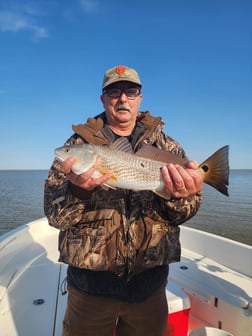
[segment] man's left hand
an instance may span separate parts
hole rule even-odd
[[[197,193],[202,191],[203,185],[203,178],[201,174],[198,169],[198,163],[195,161],[190,161],[183,167],[179,165],[170,164],[162,167],[161,172],[167,190],[171,195],[172,197],[179,198],[184,198],[195,195]]]

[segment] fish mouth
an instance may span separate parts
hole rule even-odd
[[[57,148],[55,151],[55,157],[62,162],[64,161],[64,156],[62,155],[61,154],[58,150]]]
[[[126,105],[123,104],[119,104],[116,108],[116,112],[121,111],[119,110],[123,110],[126,111],[131,112],[130,108]]]

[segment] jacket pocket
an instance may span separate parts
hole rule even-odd
[[[122,238],[123,234],[121,229],[122,227],[122,216],[116,209],[102,209],[104,210],[90,211],[84,213],[80,222],[66,232],[66,238],[61,250],[62,259],[69,264],[77,267],[95,270],[113,270],[124,262]]]
[[[178,261],[180,256],[179,227],[170,226],[167,221],[162,218],[154,209],[146,209],[142,214],[137,223],[138,235],[133,236],[133,234],[130,235],[135,238],[132,242],[132,246],[138,247],[135,259],[132,260],[132,267],[135,268],[137,273],[146,269],[162,265],[166,265],[173,261]]]

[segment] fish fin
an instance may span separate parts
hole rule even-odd
[[[116,190],[117,188],[106,183],[103,183],[101,186],[103,189],[107,191],[107,190],[111,189]]]
[[[132,147],[130,143],[126,137],[120,137],[113,143],[110,146],[109,145],[110,149],[112,149],[129,153],[133,153],[133,151]]]
[[[160,149],[156,147],[150,145],[146,145],[139,149],[135,154],[135,156],[145,158],[152,160],[158,161],[165,164],[173,163],[174,164],[178,164],[182,166],[184,166],[188,161],[187,159],[179,157],[176,155],[167,150]]]
[[[228,196],[229,174],[229,159],[228,161],[229,146],[224,146],[218,150],[202,163],[199,166],[200,171],[204,178],[204,182],[216,189],[224,195]]]
[[[100,174],[104,175],[105,174],[109,174],[113,172],[102,167],[98,167],[97,170]],[[118,176],[114,174],[113,174],[109,180],[109,181],[113,182],[117,182],[118,180]]]
[[[153,191],[155,194],[167,200],[169,200],[171,196],[170,193],[168,193],[166,189],[164,187],[159,189],[153,190]]]

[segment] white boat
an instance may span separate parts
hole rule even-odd
[[[167,296],[169,308],[169,319],[167,336],[208,335],[216,335],[252,336],[252,246],[250,246],[201,231],[181,226],[182,257],[180,262],[171,264],[169,279],[167,287]],[[58,231],[48,225],[46,218],[42,218],[0,236],[0,336],[61,336],[62,321],[65,309],[67,296],[66,283],[66,265],[58,262],[57,240],[58,236]]]

